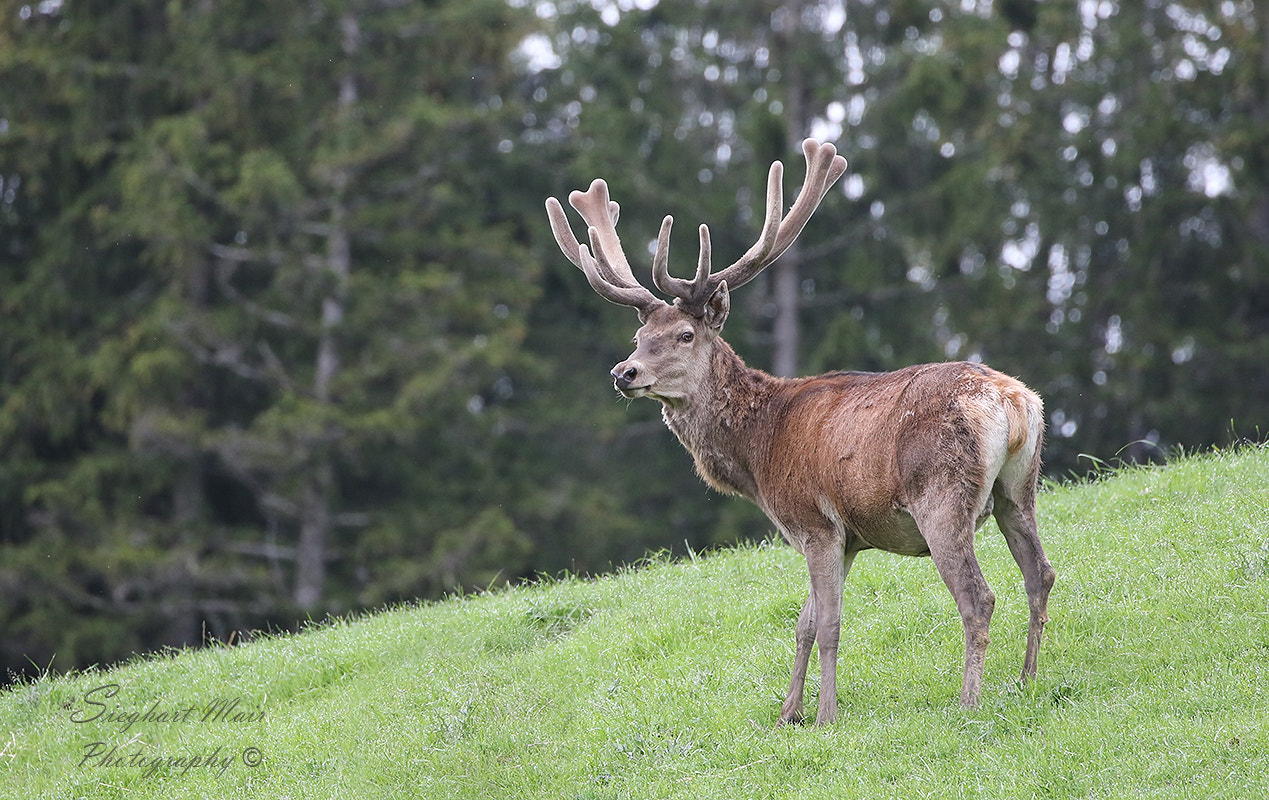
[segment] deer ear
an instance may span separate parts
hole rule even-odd
[[[726,282],[722,281],[706,302],[704,308],[703,321],[716,331],[721,331],[729,312],[730,306],[729,294]]]

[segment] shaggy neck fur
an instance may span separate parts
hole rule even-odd
[[[663,401],[663,419],[693,457],[698,474],[715,490],[728,494],[740,494],[757,501],[757,489],[749,459],[765,455],[766,445],[761,432],[770,428],[759,422],[767,413],[771,398],[785,381],[756,369],[749,368],[727,343],[720,338],[714,342],[709,373],[690,396],[674,403]]]

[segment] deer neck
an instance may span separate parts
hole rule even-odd
[[[727,343],[720,338],[715,343],[708,374],[697,392],[674,403],[663,402],[663,419],[693,457],[698,474],[715,490],[728,494],[738,494],[757,500],[757,487],[751,465],[767,445],[756,420],[764,415],[772,396],[783,381],[762,371],[748,367]]]

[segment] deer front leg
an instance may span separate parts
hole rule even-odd
[[[778,725],[801,722],[805,680],[813,645],[819,643],[821,679],[816,724],[823,725],[835,721],[837,714],[836,679],[836,661],[840,632],[843,582],[855,553],[844,553],[842,539],[831,529],[795,538],[788,537],[807,558],[811,588],[798,620],[795,637],[796,650],[789,691],[782,707]]]
[[[844,556],[842,542],[835,535],[807,550],[807,557],[815,606],[815,634],[819,649],[821,679],[816,724],[820,726],[832,723],[837,719],[838,711],[836,686],[838,653],[845,572]]]

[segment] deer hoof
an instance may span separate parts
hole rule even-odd
[[[795,711],[793,712],[785,712],[780,715],[776,723],[776,728],[780,728],[790,726],[799,726],[805,723],[805,717],[801,711]]]

